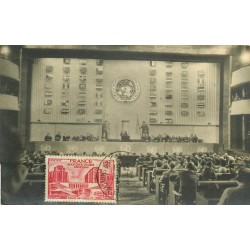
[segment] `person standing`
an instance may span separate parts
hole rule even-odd
[[[149,127],[144,120],[143,123],[140,128],[142,131],[142,139],[144,139],[148,137],[149,135]]]
[[[108,138],[108,124],[106,120],[103,124],[102,122],[102,139],[107,140]]]

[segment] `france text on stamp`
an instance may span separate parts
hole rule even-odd
[[[91,157],[69,156],[46,156],[46,178],[45,201],[50,202],[60,201],[67,202],[105,203],[110,203],[115,204],[117,201],[116,196],[116,159],[114,158]]]

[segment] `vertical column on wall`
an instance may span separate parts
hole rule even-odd
[[[229,149],[230,143],[229,145],[230,135],[230,121],[229,113],[230,101],[230,86],[231,82],[232,66],[232,58],[233,57],[229,56],[224,59],[224,61],[221,65],[221,81],[220,88],[221,86],[220,93],[220,103],[219,132],[219,141],[220,151]]]
[[[30,122],[29,124],[30,118],[30,112],[31,106],[30,108],[31,103],[30,98],[31,100],[31,75],[32,61],[30,60],[25,59],[25,55],[23,55],[21,60],[20,67],[20,82],[19,101],[20,99],[19,106],[19,107],[18,128],[20,136],[23,141],[23,143],[25,143],[29,142],[29,138]]]
[[[246,126],[246,120],[244,115],[242,115],[242,150],[245,151],[246,149],[245,150],[246,135],[246,129],[245,124]]]
[[[157,72],[155,66],[156,66],[156,62],[154,61],[150,61],[150,66],[149,75],[150,81],[149,79],[150,89],[149,93],[150,97],[150,104],[149,119],[149,123],[157,123],[158,121],[157,116],[159,111],[159,107],[157,101],[157,78],[156,76]]]
[[[231,56],[228,58],[229,64],[228,68],[229,67],[228,71],[230,75],[229,77],[229,81],[228,99],[228,121],[227,119],[228,129],[227,127],[228,133],[227,137],[228,143],[228,148],[231,148],[232,145],[231,144],[232,135],[231,124],[232,120],[231,111],[231,107],[233,99],[231,99],[232,97],[231,92],[232,76],[232,69],[233,57]],[[223,91],[221,90],[220,90],[221,92]],[[220,97],[221,99],[221,94]]]
[[[164,112],[165,120],[164,118],[165,123],[173,123],[173,72],[172,70],[173,62],[169,61],[170,62],[166,62],[166,68],[165,85],[163,103],[164,108]]]
[[[95,119],[94,117],[94,122],[98,123],[102,123],[103,119],[103,60],[101,59],[97,59],[96,62],[96,96],[94,113]]]

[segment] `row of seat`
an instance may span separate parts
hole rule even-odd
[[[176,180],[177,174],[170,176],[168,186],[164,188],[160,180],[163,173],[167,169],[155,169],[153,165],[145,164],[140,164],[136,166],[136,174],[142,183],[143,187],[145,187],[149,193],[155,195],[155,204],[167,204],[172,205],[181,204],[180,200],[178,196],[178,186]],[[216,173],[216,181],[198,181],[197,185],[196,204],[198,205],[217,204],[225,188],[235,186],[237,185],[237,181],[231,180],[231,174],[226,174]],[[34,203],[36,199],[39,204],[44,199],[45,183],[45,173],[30,173],[27,177],[26,185],[24,185],[23,191],[32,197]],[[182,171],[185,169],[179,169],[175,171]],[[154,177],[152,176],[154,171]]]
[[[176,205],[181,203],[180,198],[178,192],[178,186],[176,181],[175,181],[177,174],[171,179],[170,175],[169,183],[168,187],[164,189],[160,180],[163,173],[168,170],[164,169],[154,169],[154,166],[146,164],[136,165],[137,172],[136,170],[137,175],[143,186],[147,189],[150,194],[155,194],[155,204],[163,204]],[[198,181],[197,186],[196,200],[195,204],[200,205],[217,204],[223,192],[226,188],[231,187],[237,186],[237,182],[235,180],[231,180],[233,175],[229,174],[216,173],[216,180],[212,181]],[[177,169],[177,173],[185,169]],[[155,176],[153,178],[153,171]],[[200,176],[199,172],[197,175]]]

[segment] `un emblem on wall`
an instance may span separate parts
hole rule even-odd
[[[112,94],[115,99],[120,102],[132,102],[136,100],[139,96],[140,92],[140,86],[137,80],[124,79],[120,80],[121,79],[116,79],[112,85]]]
[[[104,151],[105,153],[105,146],[101,145],[96,145],[95,147],[95,151],[99,154],[103,153]]]
[[[205,153],[208,152],[208,148],[205,146],[200,146],[197,148],[197,152],[201,153]]]
[[[182,147],[178,146],[173,146],[172,149],[173,153],[180,154],[178,153],[182,153]]]
[[[51,145],[45,144],[41,144],[40,147],[41,152],[51,151]]]

